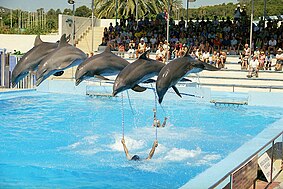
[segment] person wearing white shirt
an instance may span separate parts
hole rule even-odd
[[[269,40],[268,45],[269,45],[268,48],[268,53],[270,53],[271,49],[275,54],[277,42],[273,37]]]
[[[257,56],[253,56],[249,64],[249,73],[247,77],[253,77],[253,75],[254,73],[257,78],[258,76],[258,69],[259,63],[258,58]]]
[[[150,40],[151,46],[154,51],[156,47],[156,42],[157,40],[154,36],[153,34]]]
[[[209,63],[210,53],[208,51],[204,51],[206,52],[203,52],[202,58],[204,62]]]
[[[156,52],[156,60],[161,61],[162,61],[164,64],[166,59],[165,58],[165,53],[166,53],[161,45],[160,47],[159,45],[159,48]]]
[[[276,60],[275,71],[282,71],[283,59],[282,49],[280,47],[277,51],[278,53],[276,55]]]

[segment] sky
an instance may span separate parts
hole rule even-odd
[[[19,9],[27,11],[35,11],[40,8],[44,8],[47,12],[50,8],[57,9],[59,8],[62,12],[65,8],[73,8],[67,2],[67,0],[0,0],[0,6],[7,7],[5,8]],[[231,2],[236,4],[237,0],[196,0],[196,2],[193,2],[189,4],[190,8],[197,8],[201,6],[215,5],[218,4],[227,3]],[[75,0],[76,4],[76,8],[77,7],[84,5],[91,7],[91,0]],[[183,6],[186,7],[186,0],[183,0]]]

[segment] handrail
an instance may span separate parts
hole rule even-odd
[[[283,89],[283,86],[278,86],[262,85],[249,85],[233,84],[220,84],[204,83],[198,83],[199,86],[216,86],[231,87],[248,88],[255,88],[270,89],[270,90],[273,89]]]
[[[252,158],[255,156],[261,151],[276,140],[279,137],[283,134],[283,131],[280,132],[280,133],[273,138],[267,143],[262,147],[250,156],[239,165],[235,168],[229,172],[223,177],[218,181],[210,187],[208,188],[211,189],[212,189],[218,186],[223,181],[228,177],[234,172],[240,168],[244,165]]]
[[[220,76],[203,76],[199,75],[201,76],[187,76],[190,78],[200,78],[215,79],[225,79],[240,80],[252,80],[267,81],[283,81],[283,79],[279,79],[275,78],[276,79],[270,78],[254,78],[238,77],[226,77],[222,76],[224,77]]]
[[[249,70],[245,70],[235,69],[221,69],[217,71],[222,71],[227,72],[225,71],[232,72],[249,72]],[[260,70],[259,73],[283,73],[283,71],[278,71],[264,70]]]

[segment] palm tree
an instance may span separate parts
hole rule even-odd
[[[136,11],[136,8],[138,8],[138,18],[143,17],[146,13],[150,12],[151,14],[156,15],[161,12],[164,12],[165,9],[167,9],[168,1],[166,0],[158,0],[154,1],[146,0],[117,0],[118,2],[118,17],[121,17],[123,14],[126,18],[127,17],[132,14],[135,15]],[[116,0],[101,0],[100,2],[96,1],[95,4],[95,16],[99,18],[103,17],[110,18],[114,18],[116,13]],[[182,1],[180,0],[171,0],[170,4],[172,9],[171,9],[173,12],[176,7],[181,7],[182,5]]]

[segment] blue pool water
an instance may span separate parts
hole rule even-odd
[[[165,115],[169,117],[168,124],[165,128],[158,129],[158,140],[159,144],[152,160],[148,161],[135,162],[126,160],[121,144],[122,130],[121,98],[95,97],[30,92],[24,95],[20,94],[0,99],[0,188],[36,188],[40,187],[49,188],[178,188],[209,167],[221,160],[244,143],[252,138],[269,125],[282,117],[282,109],[275,108],[242,106],[236,107],[215,106],[211,104],[181,99],[172,100],[164,102],[163,110],[158,106],[158,116],[161,121]],[[154,100],[144,100],[134,97],[131,101],[132,109],[128,100],[124,98],[125,124],[125,140],[131,155],[137,154],[141,157],[147,157],[155,137],[155,130],[152,126]]]

